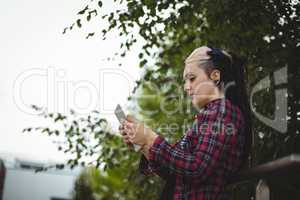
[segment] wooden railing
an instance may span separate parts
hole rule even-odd
[[[277,181],[281,182],[282,185],[284,185],[291,182],[300,181],[300,154],[291,154],[291,155],[263,164],[257,166],[248,170],[242,171],[235,176],[230,179],[230,184],[237,184],[241,182],[252,180],[257,181],[255,192],[255,200],[270,200],[270,192],[272,192],[272,188],[269,186],[271,182]],[[296,188],[300,192],[300,188]],[[300,196],[297,198],[300,199]]]

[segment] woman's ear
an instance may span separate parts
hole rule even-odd
[[[220,78],[220,71],[217,69],[213,69],[210,74],[210,79],[216,82],[220,80],[221,76]]]

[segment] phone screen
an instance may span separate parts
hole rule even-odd
[[[126,116],[121,106],[118,104],[117,107],[116,107],[114,112],[120,123],[121,123],[125,120]],[[138,151],[142,148],[138,145],[134,144],[133,146],[135,151]]]
[[[118,104],[117,107],[116,107],[114,112],[116,116],[120,123],[122,123],[125,119],[126,117],[124,112],[121,106]]]

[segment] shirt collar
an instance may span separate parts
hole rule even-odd
[[[220,97],[222,98],[218,98],[210,101],[205,105],[204,105],[202,109],[204,110],[208,108],[210,108],[217,104],[218,104],[223,101],[225,102],[226,98],[225,100],[225,97]]]
[[[210,101],[200,109],[198,113],[195,115],[195,119],[198,117],[196,116],[200,117],[200,115],[204,114],[208,111],[212,109],[217,105],[219,105],[223,103],[225,105],[220,107],[224,107],[223,109],[225,108],[226,100],[228,100],[224,97],[221,98],[218,98]]]

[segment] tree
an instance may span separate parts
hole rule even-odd
[[[58,150],[63,151],[68,157],[67,163],[56,164],[56,166],[48,166],[40,170],[47,170],[52,167],[60,169],[67,167],[73,168],[76,166],[88,167],[81,172],[75,183],[73,195],[73,200],[82,199],[96,200],[99,199],[124,199],[132,200],[138,198],[154,199],[156,195],[160,190],[161,183],[159,183],[157,178],[151,179],[140,176],[137,170],[139,154],[133,151],[129,152],[127,147],[118,135],[111,130],[108,123],[101,115],[98,111],[94,111],[86,116],[79,115],[72,110],[67,116],[60,113],[48,113],[47,110],[33,105],[33,109],[40,111],[40,115],[50,121],[50,126],[29,128],[24,129],[24,132],[36,132],[48,135],[58,146]]]
[[[163,128],[155,122],[169,125],[173,123],[181,126],[169,134],[162,132],[169,140],[179,138],[185,128],[180,125],[191,123],[191,119],[186,118],[190,105],[185,100],[185,96],[179,88],[182,83],[181,76],[183,69],[183,60],[193,49],[201,45],[212,45],[236,52],[248,59],[248,69],[249,91],[255,88],[258,82],[266,77],[274,77],[273,73],[279,70],[287,70],[287,80],[280,81],[288,90],[282,94],[288,99],[287,115],[280,118],[278,123],[288,123],[288,131],[283,133],[258,120],[254,114],[258,111],[269,118],[274,118],[274,110],[279,109],[274,101],[274,93],[278,90],[275,79],[271,78],[269,87],[256,93],[253,97],[254,139],[252,158],[252,165],[254,165],[278,158],[288,154],[300,152],[299,115],[299,68],[299,51],[300,41],[299,29],[300,25],[299,14],[299,3],[293,0],[287,1],[272,0],[260,1],[256,0],[242,1],[198,0],[200,1],[182,0],[153,1],[147,0],[122,0],[113,2],[123,8],[109,13],[99,14],[104,5],[103,1],[92,1],[85,8],[78,12],[78,18],[75,23],[65,29],[64,34],[76,26],[80,29],[91,20],[107,20],[108,27],[104,28],[99,32],[88,33],[88,38],[95,37],[100,33],[104,39],[111,31],[117,31],[124,40],[120,45],[122,52],[116,56],[124,57],[138,40],[144,44],[139,56],[140,66],[145,72],[134,91],[130,101],[139,107],[138,114],[151,126],[159,131]],[[136,186],[136,196],[148,194],[142,184],[142,189]],[[164,108],[171,111],[176,109],[175,113],[167,113],[158,106],[164,101]],[[115,144],[117,150],[123,144],[119,142]],[[81,143],[76,140],[71,142],[75,146]],[[146,99],[142,98],[145,94],[153,96]],[[152,65],[148,60],[155,60]],[[132,173],[137,168],[130,168]],[[83,151],[84,147],[75,151]],[[72,135],[67,135],[67,138],[72,138]],[[99,141],[102,147],[104,141]],[[137,155],[132,161],[137,161]],[[119,141],[115,137],[112,141]],[[127,162],[123,159],[122,165]],[[159,85],[159,91],[155,88]],[[179,107],[183,109],[176,110]],[[110,157],[106,157],[108,161]]]

